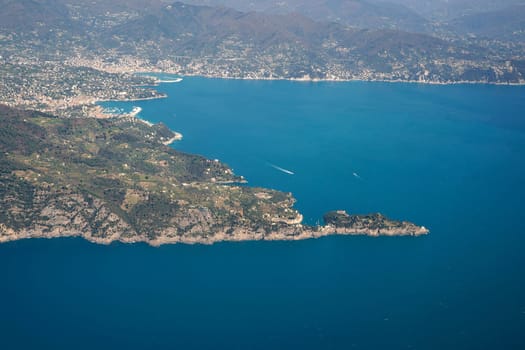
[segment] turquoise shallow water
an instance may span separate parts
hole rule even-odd
[[[525,348],[525,224],[523,220],[525,189],[525,87],[475,85],[435,86],[412,84],[365,83],[304,83],[280,81],[248,81],[187,78],[181,83],[161,85],[159,89],[168,93],[169,99],[103,105],[127,109],[141,105],[143,119],[164,123],[185,136],[174,148],[223,160],[252,184],[293,192],[307,221],[314,224],[326,210],[341,209],[359,213],[379,211],[395,218],[411,220],[431,228],[430,236],[417,238],[334,237],[298,242],[249,242],[208,246],[167,246],[125,245],[97,246],[78,239],[30,240],[0,245],[1,280],[0,297],[0,348],[86,349],[147,348],[198,349],[384,349],[491,349],[495,348],[518,349]],[[292,171],[294,175],[281,172],[271,164]]]

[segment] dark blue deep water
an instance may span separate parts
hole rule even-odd
[[[179,84],[163,84],[159,89],[168,93],[169,99],[103,105],[122,108],[143,107],[141,117],[154,122],[162,121],[185,136],[174,148],[222,160],[252,184],[293,192],[307,221],[314,224],[326,210],[343,209],[356,213],[381,212],[394,218],[407,219],[431,228],[430,236],[415,238],[332,237],[298,242],[259,242],[225,243],[209,246],[165,246],[155,249],[144,244],[99,246],[78,239],[28,240],[0,245],[0,349],[492,349],[525,349],[525,87],[473,85],[435,86],[412,84],[362,83],[304,83],[280,81],[246,81],[187,78]],[[290,170],[294,176],[275,169],[274,165]]]

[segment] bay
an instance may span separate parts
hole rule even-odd
[[[320,83],[207,79],[194,77],[172,84],[161,84],[158,89],[168,94],[168,99],[128,102],[108,102],[101,105],[129,110],[140,105],[142,119],[164,123],[185,136],[172,146],[179,150],[219,159],[247,178],[250,184],[292,192],[308,223],[315,224],[327,210],[342,209],[357,213],[379,212],[430,227],[430,236],[414,238],[333,237],[297,242],[259,242],[223,243],[211,246],[164,246],[156,249],[142,244],[98,246],[79,239],[29,240],[0,245],[1,280],[0,297],[0,347],[8,349],[95,349],[129,348],[231,349],[360,349],[456,349],[523,348],[525,344],[525,226],[523,219],[525,188],[525,90],[524,86],[391,84],[362,82]]]

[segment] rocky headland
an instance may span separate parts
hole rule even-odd
[[[176,151],[166,145],[178,135],[161,124],[150,125],[133,116],[106,118],[61,118],[39,112],[19,110],[0,105],[0,242],[29,238],[47,238],[79,236],[96,243],[107,244],[116,241],[128,243],[143,242],[156,246],[169,243],[198,243],[209,244],[221,241],[270,240],[295,240],[321,237],[334,234],[379,236],[422,235],[429,233],[427,229],[408,222],[391,220],[380,214],[364,215],[350,215],[343,211],[336,211],[325,214],[323,226],[302,225],[302,215],[293,207],[295,200],[291,194],[263,188],[240,186],[246,180],[234,174],[229,167],[218,161]]]

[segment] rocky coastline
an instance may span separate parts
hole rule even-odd
[[[376,237],[385,236],[420,236],[429,234],[429,230],[423,226],[418,226],[409,222],[392,221],[379,214],[361,216],[357,214],[353,217],[360,218],[373,216],[382,218],[374,224],[339,226],[329,223],[322,226],[311,226],[298,224],[282,226],[272,231],[256,230],[251,227],[239,225],[212,229],[211,231],[193,232],[186,234],[179,234],[179,230],[175,227],[166,228],[158,235],[153,238],[133,232],[132,228],[99,201],[95,201],[92,208],[88,207],[85,201],[77,212],[73,211],[67,214],[54,208],[47,207],[41,212],[53,215],[48,221],[39,221],[27,229],[15,230],[0,222],[0,243],[33,238],[47,238],[81,237],[93,243],[106,245],[116,242],[129,244],[138,243],[145,243],[156,247],[166,244],[202,244],[209,245],[221,242],[263,241],[294,241],[320,238],[333,235],[364,236]],[[90,219],[100,223],[100,232],[93,232],[93,226],[86,214],[94,215]]]
[[[343,211],[329,212],[324,217],[325,226],[302,225],[303,216],[294,207],[295,200],[291,194],[270,189],[240,186],[247,181],[219,161],[177,151],[166,145],[182,136],[162,125],[142,122],[136,116],[100,118],[62,118],[38,112],[14,109],[0,105],[0,122],[3,126],[3,136],[0,140],[0,242],[31,238],[82,237],[94,243],[107,244],[117,241],[126,243],[143,242],[156,246],[175,243],[210,244],[223,241],[282,240],[298,240],[322,237],[327,235],[416,236],[427,234],[427,229],[408,222],[391,220],[380,214],[364,215],[350,215]]]

